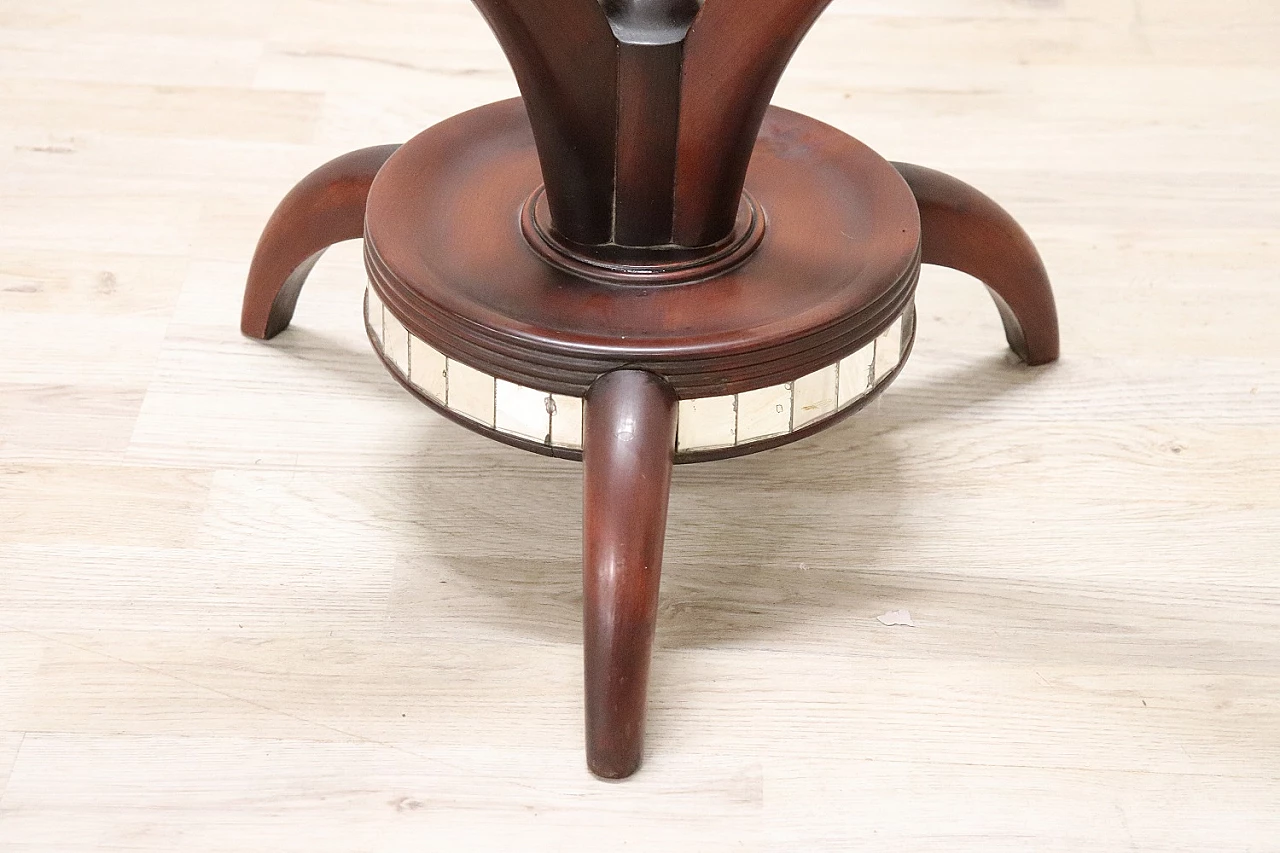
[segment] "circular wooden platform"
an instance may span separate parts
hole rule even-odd
[[[584,275],[547,260],[545,247],[531,245],[529,222],[541,179],[533,138],[519,99],[487,105],[444,121],[409,141],[386,162],[370,190],[366,219],[366,260],[374,291],[390,316],[413,336],[448,357],[498,379],[525,387],[581,398],[598,375],[622,367],[644,368],[664,377],[682,400],[733,395],[791,382],[866,348],[910,307],[919,271],[920,227],[914,196],[893,167],[864,145],[828,125],[783,109],[771,108],[761,130],[746,183],[749,231],[738,244],[731,266],[721,263],[716,274],[700,277],[682,269],[679,280],[630,268],[622,275]]]

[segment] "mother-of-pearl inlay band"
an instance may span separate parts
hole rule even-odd
[[[908,341],[902,332],[910,307],[878,337],[853,354],[791,382],[733,395],[679,400],[677,453],[709,450],[737,446],[790,433],[831,416],[862,399],[884,381],[898,365]],[[410,333],[369,287],[365,306],[366,318],[376,346],[414,388],[439,405],[491,429],[537,443],[567,449],[581,449],[583,401],[578,397],[533,389],[492,376],[449,357]]]

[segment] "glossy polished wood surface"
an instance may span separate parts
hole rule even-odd
[[[541,181],[529,124],[518,99],[484,106],[451,118],[410,139],[388,161],[369,195],[366,252],[372,279],[383,300],[414,333],[451,356],[521,384],[582,396],[598,375],[626,365],[663,374],[682,398],[731,393],[794,379],[864,345],[905,310],[913,294],[919,271],[919,217],[910,188],[888,162],[854,139],[818,121],[781,109],[772,110],[764,123],[747,188],[769,219],[758,247],[736,267],[716,277],[672,286],[627,281],[586,279],[550,264],[529,247],[519,216]]]
[[[241,317],[241,333],[253,338],[270,339],[285,329],[291,320],[302,288],[307,277],[326,249],[336,243],[363,236],[367,195],[376,174],[399,145],[393,144],[357,150],[341,156],[318,168],[296,185],[277,207],[259,240],[248,275]]]
[[[996,303],[1010,347],[1028,365],[1042,365],[1055,361],[1060,353],[1058,317],[1049,278],[1039,254],[1026,232],[1003,208],[976,189],[942,172],[910,164],[894,163],[914,193],[921,212],[922,262],[955,269],[973,276],[986,285]]]
[[[752,153],[752,144],[782,72],[814,21],[831,0],[789,0],[782,2],[723,0],[707,0],[690,30],[680,97],[679,149],[675,175],[674,243],[697,246],[716,240],[728,233]]]
[[[400,381],[483,432],[515,432],[551,444],[558,398],[578,400],[586,492],[584,556],[588,766],[600,777],[629,777],[641,760],[648,665],[677,422],[683,447],[731,455],[753,452],[751,437],[788,441],[840,420],[831,416],[796,431],[793,382],[814,386],[808,407],[827,415],[842,398],[847,410],[894,378],[911,343],[902,333],[921,265],[920,218],[912,191],[889,162],[833,127],[766,104],[775,82],[818,8],[803,0],[776,0],[743,31],[740,15],[719,18],[691,0],[627,0],[584,6],[580,0],[553,0],[488,16],[527,97],[485,105],[429,128],[389,155],[367,190],[364,231],[372,342]],[[677,179],[681,117],[689,105],[731,118],[714,131],[730,167]],[[700,68],[684,43],[693,25],[700,26],[699,50],[723,51],[737,41],[767,59],[765,66]],[[582,37],[617,47],[566,77],[562,54],[577,57]],[[614,84],[616,113],[593,111],[591,128],[573,126],[602,89]],[[564,200],[610,197],[609,209],[582,219]],[[683,199],[695,189],[725,196],[711,208],[688,214]],[[749,391],[769,395],[770,430],[750,413]],[[715,88],[722,103],[681,97],[698,81]],[[306,209],[289,225],[270,224],[273,231],[310,231]],[[574,171],[612,151],[613,170]],[[676,219],[698,231],[698,241],[684,242],[673,231]],[[608,34],[591,33],[591,18],[607,20]],[[754,164],[749,188],[742,188],[748,160]],[[313,176],[292,194],[306,198]],[[667,434],[662,454],[649,445]]]
[[[519,452],[450,424],[402,391],[370,351],[359,313],[366,278],[358,242],[334,245],[312,271],[291,326],[266,346],[237,331],[244,282],[262,225],[298,178],[346,151],[409,137],[452,114],[518,93],[500,47],[468,1],[226,0],[217,4],[54,0],[0,4],[0,848],[17,853],[315,853],[595,849],[610,846],[663,851],[895,850],[961,853],[1269,852],[1279,836],[1280,468],[1278,175],[1280,9],[1269,3],[951,0],[832,4],[781,80],[775,102],[837,126],[888,157],[946,170],[1000,202],[1032,235],[1054,278],[1065,356],[1047,371],[1015,366],[984,288],[961,273],[926,265],[917,294],[920,334],[905,372],[877,402],[843,424],[786,449],[674,471],[643,766],[625,785],[602,785],[582,767],[581,465]],[[905,607],[917,627],[885,627],[875,617]]]
[[[657,619],[660,578],[677,426],[676,393],[658,377],[641,371],[623,370],[606,374],[593,385],[584,405],[583,463],[584,469],[583,516],[584,569],[583,617],[587,761],[592,772],[607,779],[630,776],[641,763],[651,650]]]
[[[534,4],[518,0],[477,0],[476,4],[501,43],[517,79],[532,125],[537,128],[538,151],[547,181],[550,202],[561,232],[582,244],[611,243],[617,144],[618,88],[617,47],[598,0],[551,0]]]
[[[525,5],[507,0],[476,0],[505,50],[528,106],[552,213],[560,232],[589,256],[597,244],[663,248],[713,246],[731,233],[757,132],[780,76],[809,28],[830,0],[560,0]]]

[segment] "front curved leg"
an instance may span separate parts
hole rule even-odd
[[[293,188],[279,204],[262,233],[251,264],[243,302],[241,330],[244,335],[260,339],[272,338],[288,326],[306,277],[325,250],[334,243],[362,237],[367,198],[374,176],[399,145],[385,145],[354,151],[336,158],[312,172]]]
[[[1005,210],[980,191],[953,177],[931,169],[904,163],[893,163],[917,198],[921,218],[923,262],[952,268],[974,276],[986,285],[1000,312],[1010,347],[1030,366],[1055,361],[1059,355],[1059,329],[1053,293],[1042,261],[1029,236]]]
[[[621,370],[604,375],[589,389],[584,408],[583,460],[584,466],[584,643],[587,761],[591,772],[606,779],[631,776],[641,762],[648,674],[657,610],[660,575],[678,412],[675,394],[663,379],[641,370]]]

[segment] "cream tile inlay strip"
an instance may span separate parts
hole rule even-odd
[[[677,453],[733,447],[784,435],[831,416],[864,398],[887,379],[900,362],[906,339],[903,333],[908,310],[868,345],[835,363],[790,382],[738,394],[679,401]],[[381,302],[371,287],[367,290],[366,313],[375,345],[415,389],[439,405],[492,429],[540,444],[567,449],[582,449],[582,399],[538,390],[499,379],[449,357],[412,335]]]

